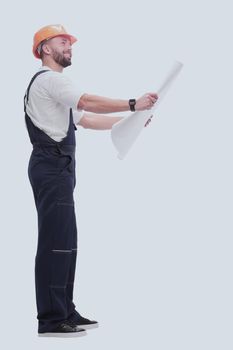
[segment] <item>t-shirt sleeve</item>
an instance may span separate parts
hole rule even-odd
[[[54,72],[50,75],[49,79],[48,90],[49,97],[50,96],[57,102],[62,104],[75,110],[78,110],[77,107],[80,98],[85,92],[78,88],[70,78],[58,72]]]
[[[74,124],[78,124],[79,122],[83,116],[83,114],[86,112],[83,110],[73,110],[75,109],[72,110],[73,116]]]

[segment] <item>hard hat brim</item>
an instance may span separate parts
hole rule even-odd
[[[78,39],[72,35],[68,34],[56,34],[58,35],[54,35],[46,39],[51,39],[55,37],[62,36],[66,37],[66,38],[70,39],[71,43],[72,46],[77,40],[78,42]],[[33,48],[33,53],[36,58],[40,59],[40,56],[37,50],[38,47],[39,47],[39,43],[37,46],[37,47]]]

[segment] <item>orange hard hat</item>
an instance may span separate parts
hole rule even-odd
[[[32,48],[33,53],[36,58],[40,58],[40,54],[37,49],[41,42],[47,39],[50,39],[54,37],[62,35],[70,39],[71,43],[71,45],[77,41],[77,38],[67,33],[65,29],[62,25],[58,24],[54,24],[56,25],[49,25],[42,28],[40,30],[36,32],[33,38],[33,50]]]

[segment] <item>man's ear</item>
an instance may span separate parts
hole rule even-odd
[[[48,55],[49,54],[50,54],[52,50],[51,49],[48,44],[44,43],[46,44],[43,44],[42,49],[43,53]]]

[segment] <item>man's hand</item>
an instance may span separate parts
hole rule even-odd
[[[148,126],[151,121],[151,120],[153,116],[152,114],[150,117],[151,118],[149,118],[144,126],[144,127]]]
[[[147,109],[151,109],[156,101],[157,101],[158,97],[159,96],[155,93],[147,93],[145,94],[136,100],[135,111],[141,111]]]

